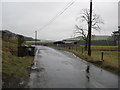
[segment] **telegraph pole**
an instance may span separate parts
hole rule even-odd
[[[35,46],[37,43],[37,31],[35,31]]]
[[[92,0],[90,0],[90,15],[89,24],[88,37],[88,55],[91,56],[91,35],[92,23]]]

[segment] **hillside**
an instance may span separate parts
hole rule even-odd
[[[8,30],[0,30],[0,35],[3,35],[5,37],[10,37],[17,38],[18,35],[20,35],[20,34],[16,34]],[[36,40],[31,37],[27,37],[22,35],[20,36],[23,36],[25,41],[34,41]],[[38,39],[38,41],[39,41],[39,40]]]
[[[9,38],[5,38],[5,40],[2,40],[2,54],[1,52],[2,56],[2,87],[5,88],[19,88],[24,87],[26,83],[29,76],[29,72],[28,67],[29,65],[30,67],[33,62],[33,59],[34,57],[27,56],[23,57],[18,57],[17,55],[18,51],[16,50],[18,50],[17,45],[17,39],[13,37],[17,36],[15,35],[17,34],[12,33],[8,31],[7,31],[6,35],[11,35],[11,37]],[[3,37],[5,37],[4,35]]]
[[[115,39],[111,36],[105,35],[92,35],[91,40],[113,40]],[[65,39],[63,40],[66,41],[72,41],[83,40],[82,36],[79,36],[77,37]]]

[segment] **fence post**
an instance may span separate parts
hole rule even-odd
[[[104,61],[103,59],[104,57],[103,56],[104,52],[101,52],[101,60]]]

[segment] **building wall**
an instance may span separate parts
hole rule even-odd
[[[102,46],[116,46],[116,42],[108,40],[92,40],[91,43],[91,45]],[[78,41],[78,44],[81,45],[85,45],[85,41]]]
[[[116,46],[116,42],[115,41],[107,40],[92,40],[91,43],[91,45],[102,46]],[[72,47],[76,46],[85,45],[85,41],[81,40],[76,42],[78,43],[76,44],[73,43],[69,44],[60,44],[56,46],[65,47]]]

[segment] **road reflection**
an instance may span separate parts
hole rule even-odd
[[[86,72],[86,77],[89,83],[90,79],[90,67],[91,66],[87,65]]]

